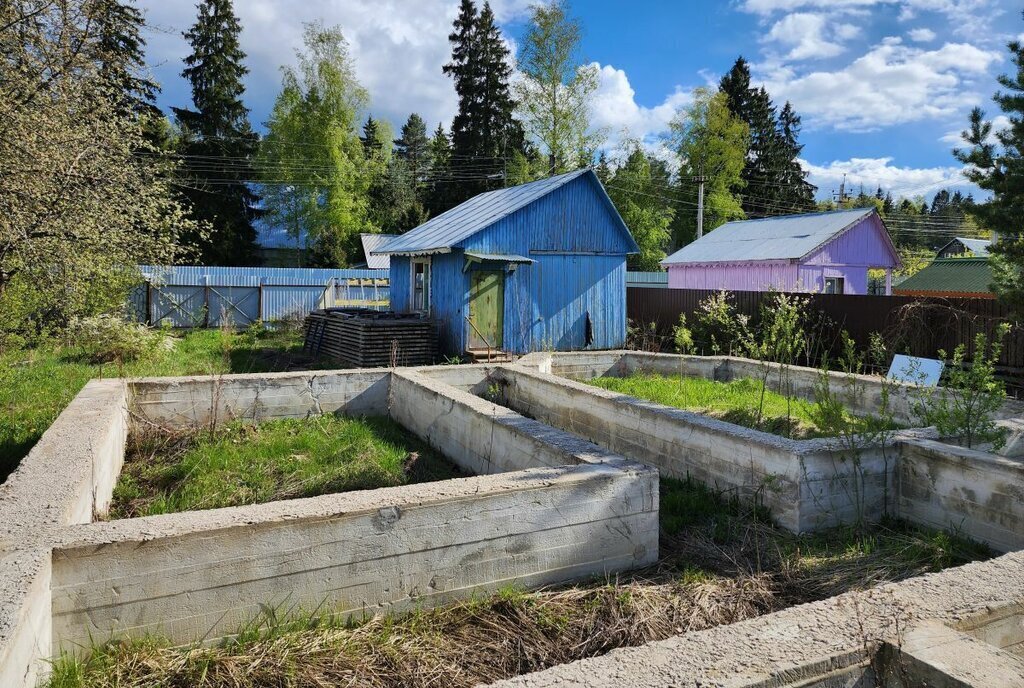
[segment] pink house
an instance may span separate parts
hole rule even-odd
[[[851,210],[801,214],[727,223],[686,246],[662,261],[668,272],[668,286],[672,288],[753,291],[821,292],[825,293],[866,294],[868,289],[868,269],[884,269],[886,274],[886,295],[891,294],[891,270],[900,266],[900,261],[883,221],[874,209]]]

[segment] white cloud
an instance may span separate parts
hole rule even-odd
[[[609,134],[609,147],[613,148],[624,137],[635,138],[653,145],[658,137],[667,131],[669,123],[677,110],[692,101],[692,91],[678,87],[659,104],[650,108],[637,103],[635,93],[625,72],[610,65],[593,64],[599,68],[599,86],[595,95],[592,117],[594,127],[607,129]]]
[[[777,101],[791,100],[799,113],[806,115],[811,124],[826,124],[843,130],[866,131],[897,124],[955,115],[982,99],[972,88],[973,79],[984,76],[991,64],[1001,59],[1000,53],[984,50],[965,43],[949,43],[933,51],[902,46],[897,39],[886,39],[848,65],[834,71],[816,71],[800,75],[791,67],[783,66],[772,69],[764,79],[767,88]]]
[[[836,56],[842,52],[844,47],[830,38],[835,34],[829,29],[825,16],[820,14],[796,12],[788,15],[773,24],[763,40],[767,43],[775,43],[791,49],[784,59],[791,60],[819,59]]]
[[[930,42],[936,39],[936,34],[933,30],[926,28],[918,28],[908,31],[908,36],[912,41],[919,42]]]
[[[806,8],[829,9],[858,8],[869,7],[884,3],[888,0],[746,0],[742,4],[743,9],[756,14],[767,15],[778,12],[789,12]]]
[[[358,78],[371,94],[371,111],[400,126],[411,111],[419,112],[431,126],[450,120],[456,109],[456,98],[450,79],[440,71],[451,54],[447,37],[458,8],[455,0],[309,0],[299,4],[275,0],[235,0],[235,10],[242,24],[241,47],[247,54],[246,102],[252,105],[254,125],[265,120],[280,85],[280,65],[295,63],[294,50],[301,46],[302,23],[319,19],[330,25],[339,25],[351,46]],[[167,90],[167,100],[179,105],[188,100],[187,89],[177,76],[190,49],[180,34],[195,21],[196,10],[193,1],[139,0],[139,6],[146,11],[147,19],[157,30],[147,34],[149,60]],[[531,0],[491,0],[499,23],[523,17]]]
[[[943,187],[965,187],[969,186],[962,176],[960,167],[909,168],[893,166],[891,157],[876,158],[852,158],[848,160],[836,160],[824,165],[816,165],[801,159],[801,164],[809,174],[809,181],[825,192],[838,187],[845,177],[848,191],[856,192],[862,184],[867,193],[873,193],[880,186],[887,191],[891,191],[895,197],[904,196],[927,195]]]

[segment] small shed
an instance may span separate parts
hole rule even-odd
[[[668,284],[670,288],[758,291],[815,292],[845,294],[868,294],[868,269],[884,269],[886,273],[886,294],[890,294],[892,270],[902,265],[882,219],[874,209],[848,210],[780,216],[756,220],[731,222],[723,225],[681,249],[661,262],[669,272]]]
[[[985,258],[989,255],[989,249],[991,245],[991,241],[987,239],[960,237],[956,237],[940,248],[937,253],[936,258],[941,259],[962,256]]]
[[[523,354],[539,350],[615,349],[624,345],[626,336],[626,257],[639,249],[594,172],[585,169],[483,194],[474,197],[391,241],[378,253],[390,255],[391,302],[393,311],[425,313],[440,323],[440,347],[443,354],[479,356],[481,351]]]
[[[901,296],[988,298],[995,298],[990,286],[994,280],[991,266],[987,258],[972,258],[957,258],[937,259],[899,284],[894,293]]]

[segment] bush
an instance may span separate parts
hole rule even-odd
[[[92,363],[123,362],[131,361],[166,347],[171,343],[168,337],[162,332],[152,330],[140,324],[128,322],[119,317],[110,315],[95,316],[75,319],[70,323],[67,334],[70,343],[82,349],[85,353],[85,357]]]
[[[737,313],[735,307],[731,301],[729,293],[723,290],[709,297],[700,303],[696,312],[694,325],[691,329],[693,344],[700,353],[716,355],[739,353],[748,337],[748,315]]]
[[[973,360],[966,364],[966,347],[962,344],[957,346],[946,366],[943,386],[936,393],[922,396],[915,405],[915,411],[929,425],[934,425],[943,436],[955,437],[968,448],[991,442],[997,451],[1006,443],[1006,430],[996,425],[992,417],[1005,400],[1005,386],[995,376],[995,370],[1002,351],[1002,342],[1009,331],[1009,326],[1002,322],[998,327],[990,344],[984,332],[975,336]],[[939,356],[946,360],[947,353],[940,349]]]

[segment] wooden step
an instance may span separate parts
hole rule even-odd
[[[466,355],[470,358],[472,363],[483,363],[488,362],[492,363],[503,362],[512,362],[514,357],[498,349],[471,349],[466,350]]]

